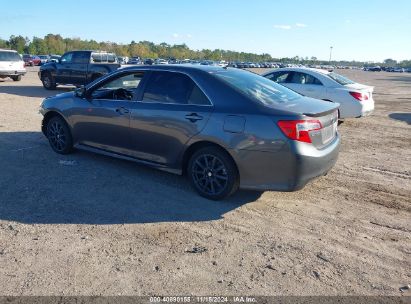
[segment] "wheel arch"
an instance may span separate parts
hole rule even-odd
[[[46,137],[46,130],[48,122],[54,117],[58,116],[62,118],[65,122],[69,128],[69,129],[71,133],[71,129],[70,125],[65,117],[59,112],[55,110],[50,110],[45,114],[43,118],[41,128],[42,132]]]
[[[193,143],[185,150],[181,161],[182,175],[185,175],[187,171],[188,164],[191,157],[195,152],[203,148],[208,147],[213,147],[217,148],[226,154],[233,162],[237,171],[239,177],[239,169],[235,160],[233,157],[226,148],[221,145],[211,141],[206,140],[202,140]]]

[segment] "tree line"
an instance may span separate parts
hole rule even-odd
[[[360,66],[367,65],[367,63],[358,61],[323,61],[319,60],[315,57],[301,57],[297,56],[286,58],[274,58],[268,53],[258,54],[218,49],[212,50],[208,49],[196,50],[192,50],[185,44],[177,44],[171,45],[165,42],[158,44],[148,41],[132,41],[128,44],[120,44],[108,41],[102,42],[98,42],[94,40],[83,40],[79,38],[64,38],[58,34],[48,34],[42,38],[38,37],[29,38],[18,35],[19,36],[11,35],[8,40],[0,39],[0,48],[9,48],[17,51],[21,54],[25,53],[30,54],[52,54],[61,55],[66,51],[83,49],[96,50],[102,50],[115,53],[119,56],[126,56],[130,57],[137,56],[144,58],[168,58],[181,59],[238,61],[245,62],[282,62],[293,63],[316,64],[326,64],[352,66]],[[399,62],[391,59],[387,59],[379,65],[385,66],[394,66],[411,67],[411,60],[406,60]]]

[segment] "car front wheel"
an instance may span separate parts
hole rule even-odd
[[[48,72],[45,72],[41,79],[43,84],[43,87],[48,90],[52,90],[56,88],[56,84],[54,79],[52,75]]]
[[[47,124],[46,134],[48,139],[51,146],[54,151],[60,154],[69,154],[73,149],[73,144],[70,130],[68,126],[62,117],[56,116],[51,118]]]
[[[233,194],[239,188],[239,177],[235,163],[227,153],[216,147],[206,147],[195,152],[190,159],[187,170],[187,174],[194,189],[203,197],[213,200],[221,200]]]

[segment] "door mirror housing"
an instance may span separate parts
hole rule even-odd
[[[74,93],[76,97],[83,98],[86,96],[86,89],[82,84],[82,86],[75,89]]]

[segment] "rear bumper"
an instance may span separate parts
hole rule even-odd
[[[240,188],[245,189],[259,190],[294,191],[301,189],[311,180],[317,177],[325,175],[333,167],[337,160],[339,152],[340,142],[340,137],[338,134],[330,145],[320,151],[309,144],[294,142],[289,147],[277,152],[239,151],[236,161],[239,169],[240,177]]]
[[[361,116],[367,116],[371,114],[374,110],[374,100],[372,99],[366,101],[360,102],[362,106],[361,111]]]
[[[0,76],[13,76],[24,75],[26,74],[26,70],[0,70]]]

